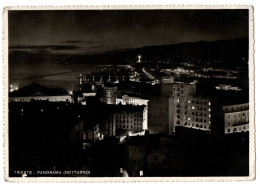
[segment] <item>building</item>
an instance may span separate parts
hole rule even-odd
[[[162,77],[162,83],[165,84],[173,83],[174,81],[174,77],[172,76],[170,77]]]
[[[121,137],[126,136],[131,134],[139,133],[144,131],[143,126],[145,119],[144,110],[145,106],[122,105],[105,105],[105,106],[104,110],[107,112],[102,112],[102,122],[101,127],[102,133],[106,136],[117,136]]]
[[[107,104],[116,104],[116,98],[117,98],[119,94],[118,87],[104,87],[104,102]]]
[[[224,122],[225,126],[224,133],[227,134],[235,133],[240,132],[245,132],[249,131],[249,103],[245,103],[243,104],[239,104],[233,105],[223,106],[224,118]]]
[[[189,83],[180,82],[168,83],[163,83],[161,91],[162,95],[164,95],[173,98],[173,104],[172,111],[173,120],[172,125],[169,126],[169,134],[173,134],[176,127],[183,127],[201,130],[204,131],[211,132],[212,128],[212,122],[217,131],[222,128],[218,125],[221,124],[219,120],[220,115],[219,112],[220,107],[212,98],[206,97],[197,96],[196,91],[196,81]],[[214,103],[214,105],[211,104]]]
[[[126,135],[130,133],[135,133],[143,131],[143,126],[146,116],[144,113],[144,110],[145,106],[141,106],[125,105],[118,105],[114,107],[116,107],[116,111],[113,115],[113,120],[115,123],[115,124],[117,131],[116,135],[122,136]]]
[[[149,121],[148,127],[149,133],[154,134],[163,133],[168,134],[172,134],[173,124],[173,116],[174,118],[173,112],[174,114],[173,105],[173,99],[172,97],[162,96],[154,96],[149,99],[148,123]]]
[[[150,135],[149,138],[149,151],[147,154],[147,164],[146,171],[148,174],[149,175],[158,175],[160,172],[160,176],[162,176],[163,173],[167,173],[167,171],[169,167],[169,155],[171,155],[169,148],[171,143],[171,140],[165,135],[160,135],[160,133],[157,137],[157,135],[154,136]]]
[[[176,97],[187,97],[192,96],[196,94],[196,81],[195,81],[191,83],[178,82],[162,84],[162,94],[165,95]]]
[[[96,97],[97,96],[97,92],[84,92],[80,94],[77,98],[77,102],[83,104],[81,105],[86,105],[86,104],[85,100],[90,97],[91,98],[92,97]]]
[[[210,131],[211,127],[211,100],[206,98],[192,97],[187,97],[187,99],[179,100],[179,98],[174,98],[174,109],[175,107],[174,116],[174,127],[180,126],[184,127],[197,129],[206,131]]]
[[[79,76],[79,85],[81,89],[84,89],[86,86],[87,85],[91,84],[95,85],[92,87],[102,86],[106,83],[112,83],[116,84],[124,82],[128,82],[131,71],[131,66],[129,65],[103,65],[101,66],[103,67],[99,66],[99,71],[91,72],[93,73],[81,74]]]
[[[116,98],[116,104],[129,105],[140,106],[144,106],[144,110],[143,115],[144,115],[143,126],[143,130],[147,130],[148,128],[148,104],[149,100],[140,98],[141,97],[131,97],[127,95],[123,95],[121,99],[120,98]]]
[[[116,126],[114,118],[114,114],[111,114],[107,116],[103,119],[103,121],[101,125],[102,133],[105,134],[103,135],[107,137],[111,136],[115,136],[116,134]]]
[[[173,155],[172,149],[173,145],[173,141],[172,137],[168,137],[167,135],[159,134],[155,135],[147,134],[143,136],[137,136],[131,137],[129,136],[125,138],[125,161],[125,168],[130,176],[140,177],[138,176],[165,176],[168,171],[170,167],[177,167],[169,162],[169,157]]]
[[[133,137],[126,137],[125,140],[125,163],[125,167],[130,176],[136,176],[134,177],[142,176],[143,173],[146,168],[147,152],[147,137],[145,136],[137,136]]]
[[[69,95],[67,91],[63,89],[59,88],[49,88],[36,83],[32,83],[27,86],[20,88],[19,89],[9,93],[9,102],[29,102],[32,100],[46,101],[55,102],[67,102],[72,103],[73,101],[73,99],[71,95]]]
[[[238,87],[230,85],[222,84],[220,84],[214,88],[218,89],[216,90],[229,90],[236,91],[240,91],[243,90]]]
[[[196,81],[190,83],[178,82],[162,84],[162,94],[173,98],[173,123],[170,127],[169,133],[171,134],[175,131],[175,127],[180,126],[189,128],[193,128],[206,131],[210,131],[211,125],[211,100],[208,98],[196,97]]]
[[[67,102],[72,103],[73,101],[73,100],[72,96],[68,95],[63,95],[51,96],[47,96],[43,95],[45,96],[32,96],[16,97],[9,97],[9,102],[30,102],[32,100],[37,100],[35,101],[39,100],[43,101],[58,102]]]
[[[71,133],[71,141],[74,148],[84,150],[88,148],[95,142],[103,139],[103,136],[100,131],[100,125],[98,124],[92,124],[82,121],[80,121],[80,122],[76,124]]]

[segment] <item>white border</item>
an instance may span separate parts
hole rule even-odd
[[[254,134],[254,123],[250,123],[250,177],[187,177],[170,177],[164,178],[164,177],[134,178],[135,177],[126,178],[65,178],[46,177],[42,178],[9,178],[8,181],[33,182],[37,181],[38,182],[54,181],[61,182],[74,182],[72,181],[81,182],[86,182],[86,180],[89,182],[112,182],[135,181],[139,182],[142,181],[166,181],[164,182],[173,181],[237,181],[250,180],[254,179],[255,173],[254,174],[255,168],[255,150],[254,143],[255,139]],[[253,58],[254,54],[253,45],[254,41],[253,36],[253,11],[252,7],[246,6],[170,6],[165,7],[160,6],[159,9],[176,9],[180,8],[191,9],[230,9],[245,8],[249,8],[250,11],[249,20],[250,37],[249,38],[250,46],[249,59],[250,97],[250,122],[254,122],[254,98],[252,98],[254,95],[254,87],[253,89],[254,81],[254,72]],[[95,6],[91,7],[81,6],[64,6],[58,8],[63,10],[72,9],[121,9],[131,9],[135,8],[140,9],[151,9],[151,6],[132,6],[128,7],[124,6]],[[7,62],[8,41],[7,43],[8,34],[6,30],[4,30],[4,34],[3,41],[4,45],[3,50],[5,54],[4,57],[4,61]],[[5,114],[8,110],[8,99],[4,97],[4,104]],[[5,95],[7,94],[8,84],[7,80],[4,80],[4,91]],[[5,150],[8,150],[8,140],[6,135],[4,139],[5,145]],[[34,9],[41,10],[46,9],[47,7],[43,6],[39,7],[33,7]],[[8,71],[6,66],[4,69],[4,77],[8,76]],[[32,9],[32,7],[21,7],[18,9],[28,9]],[[5,115],[4,119],[4,122],[8,122],[8,116]],[[7,21],[6,17],[3,20],[5,25],[7,25]],[[5,133],[8,128],[8,124],[5,124]],[[57,7],[48,7],[49,9],[57,9]],[[9,7],[8,9],[12,10],[17,8]],[[7,164],[7,159],[5,159],[5,167]]]

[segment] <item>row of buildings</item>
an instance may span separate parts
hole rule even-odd
[[[100,137],[100,135],[111,136],[124,136],[148,130],[150,134],[155,134],[162,133],[170,135],[174,135],[177,127],[182,127],[194,129],[207,132],[208,133],[228,134],[238,132],[244,132],[249,131],[249,103],[237,103],[226,105],[222,99],[215,97],[208,97],[198,96],[196,92],[196,85],[197,81],[187,83],[185,82],[177,82],[172,78],[163,78],[161,85],[161,91],[160,95],[150,97],[145,99],[134,95],[128,95],[125,93],[120,93],[117,87],[104,87],[104,91],[102,100],[108,107],[106,111],[110,112],[109,116],[102,119],[102,122],[97,122],[102,131],[96,131],[100,134],[95,136]],[[38,90],[36,95],[19,97],[13,96],[9,97],[9,102],[28,102],[31,100],[47,100],[51,102],[63,102],[72,103],[73,99],[71,95],[49,96],[43,95]],[[93,89],[89,92],[82,93],[81,103],[87,106],[93,106],[86,99],[96,97],[96,88],[93,83]],[[99,112],[102,110],[98,109],[96,110]]]
[[[113,93],[109,93],[108,98],[109,99],[113,98],[113,101],[108,100],[104,100],[110,110],[113,109],[111,114],[100,126],[105,136],[110,136],[123,137],[137,135],[143,135],[144,131],[148,130],[150,134],[157,134],[161,133],[170,135],[174,135],[178,128],[181,127],[188,129],[192,129],[210,134],[215,134],[220,135],[234,133],[245,132],[249,131],[249,103],[237,103],[240,102],[236,100],[231,104],[227,105],[223,98],[217,97],[208,97],[198,96],[196,92],[196,81],[189,83],[179,82],[175,82],[171,80],[165,80],[161,85],[161,94],[157,96],[152,96],[146,99],[140,97],[128,95],[119,95],[117,88],[113,87]]]
[[[196,93],[196,81],[189,83],[168,81],[162,84],[162,89],[161,96],[157,97],[151,97],[149,104],[149,115],[148,119],[149,125],[149,131],[152,133],[158,133],[162,132],[170,135],[174,134],[176,127],[183,127],[221,134],[225,133],[226,134],[238,132],[244,132],[249,131],[249,103],[240,103],[239,99],[234,100],[231,104],[226,103],[229,99],[222,98],[217,96],[210,97],[198,96]],[[226,98],[230,98],[227,95]]]

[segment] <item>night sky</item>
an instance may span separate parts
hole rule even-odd
[[[62,10],[58,11],[9,11],[9,56],[16,52],[27,54],[41,54],[46,53],[50,55],[68,54],[69,55],[94,54],[101,53],[114,50],[147,46],[172,44],[186,42],[225,40],[248,36],[248,10],[120,10],[111,10],[65,11]],[[38,61],[26,61],[26,59],[21,58],[20,62],[9,60],[9,77],[10,81],[18,81],[21,86],[34,81],[47,85],[56,84],[52,82],[59,80],[60,85],[65,86],[69,78],[75,77],[78,73],[90,69],[87,62],[85,66],[65,65],[59,62],[55,66],[47,61],[42,62]],[[51,75],[66,72],[67,80],[62,81],[63,77],[58,75]],[[76,74],[68,74],[77,71]],[[72,78],[72,82],[77,79]],[[60,76],[60,80],[56,77]]]

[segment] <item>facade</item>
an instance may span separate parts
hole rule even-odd
[[[116,104],[116,98],[117,98],[119,94],[118,89],[117,87],[104,87],[104,102],[107,104]]]
[[[129,137],[125,138],[126,153],[125,156],[125,165],[126,169],[130,176],[144,176],[155,175],[159,173],[167,173],[168,168],[171,167],[169,161],[169,156],[171,156],[173,152],[169,152],[172,150],[168,148],[171,147],[173,140],[166,135],[159,134],[155,135],[147,134],[144,136],[139,136]]]
[[[102,125],[102,132],[104,135],[105,136],[115,136],[116,134],[116,127],[113,113],[112,115],[110,115],[106,118],[103,120]]]
[[[161,91],[162,95],[170,96],[171,97],[176,97],[174,96],[181,97],[187,97],[195,95],[196,91],[196,82],[189,83],[179,82],[175,82],[173,83],[163,83],[161,87],[162,87]]]
[[[188,101],[184,100],[184,104],[183,102],[185,108],[177,110],[176,121],[175,126],[180,126],[197,129],[206,131],[210,131],[211,129],[211,103],[210,99],[205,98],[191,97],[190,97],[186,100]],[[178,115],[178,112],[180,112],[180,115]]]
[[[221,84],[215,87],[217,90],[227,90],[225,91],[231,90],[235,91],[239,91],[243,90],[238,87],[224,84]]]
[[[139,132],[143,131],[143,126],[145,118],[146,118],[144,112],[144,106],[142,106],[122,105],[121,108],[120,107],[120,105],[116,106],[119,107],[121,109],[119,110],[113,114],[113,120],[115,123],[116,128],[117,130],[121,130],[121,133],[126,134]]]
[[[103,136],[100,131],[100,125],[98,124],[94,125],[90,125],[83,121],[82,121],[77,124],[76,124],[71,133],[71,140],[73,147],[79,149],[84,150],[88,148],[95,142],[98,140],[104,139],[103,138]]]
[[[240,132],[245,132],[249,131],[249,103],[243,103],[245,104],[240,104],[225,106],[223,106],[224,115],[225,131],[224,133],[227,134],[235,133]]]
[[[163,84],[167,84],[175,82],[174,81],[174,77],[170,76],[172,77],[162,77],[161,83],[162,82]]]
[[[147,155],[147,172],[150,173],[159,172],[164,170],[164,172],[168,169],[167,167],[169,163],[168,164],[169,159],[169,155],[170,155],[169,151],[169,147],[170,143],[168,138],[166,136],[162,136],[158,138],[157,137],[154,141],[153,139],[154,145],[152,144],[149,149],[149,153]]]
[[[126,144],[125,145],[126,147],[125,152],[125,165],[126,169],[130,176],[137,176],[135,177],[141,176],[146,168],[147,152],[148,151],[147,146],[147,137],[145,136],[136,136],[134,137],[127,137],[125,140]]]
[[[146,160],[147,148],[143,145],[145,144],[128,144],[127,147],[127,151],[128,161],[127,170],[128,170],[130,175],[133,176],[140,176],[140,172],[144,171],[146,164]]]
[[[145,99],[141,99],[140,97],[131,97],[127,95],[123,95],[122,98],[123,99],[117,98],[116,99],[116,104],[128,105],[129,103],[129,105],[140,106],[144,106],[144,110],[143,115],[144,115],[143,126],[143,130],[147,130],[148,128],[148,104],[149,100]]]
[[[172,97],[162,96],[157,97],[153,96],[149,101],[148,121],[149,122],[148,127],[149,133],[154,134],[163,133],[168,134],[172,134],[173,124],[173,99]]]
[[[211,131],[211,100],[208,98],[196,97],[196,82],[189,83],[179,82],[175,82],[173,83],[166,83],[162,84],[162,94],[173,98],[173,125],[169,126],[169,133],[171,134],[175,132],[175,127],[179,126],[184,127],[197,129],[205,131]]]
[[[47,100],[51,102],[67,102],[72,103],[73,101],[73,100],[72,96],[68,95],[62,95],[58,96],[58,95],[56,96],[33,96],[17,97],[9,97],[9,102],[30,102],[32,100],[38,100],[45,101]]]

